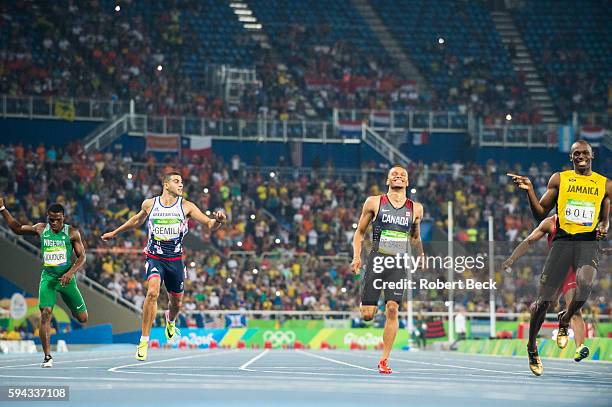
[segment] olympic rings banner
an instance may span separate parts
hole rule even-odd
[[[309,329],[275,329],[253,328],[212,329],[194,328],[181,328],[182,335],[180,339],[185,341],[188,346],[194,345],[200,347],[207,348],[213,340],[220,346],[236,347],[241,340],[248,348],[254,345],[263,347],[267,341],[274,348],[292,347],[298,342],[313,349],[318,349],[324,344],[341,349],[348,349],[354,344],[371,349],[382,343],[383,329],[368,328],[362,329],[343,329],[331,328]],[[168,343],[165,337],[164,328],[157,327],[151,330],[151,339],[156,340],[162,345]],[[408,336],[406,330],[400,330],[395,341],[395,348],[401,348],[407,344]],[[178,338],[173,344],[178,344]]]

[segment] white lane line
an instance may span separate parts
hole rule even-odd
[[[129,367],[136,366],[140,367],[143,366],[153,364],[168,362],[172,361],[190,359],[207,356],[221,355],[225,355],[229,353],[234,353],[238,350],[227,351],[229,352],[212,353],[208,350],[204,350],[201,354],[192,355],[159,360],[152,361],[146,362],[140,362],[118,366],[107,369],[107,371],[117,373],[134,373],[132,372],[120,372],[119,370]],[[171,365],[168,369],[172,369]]]
[[[99,358],[80,359],[74,360],[60,360],[58,361],[54,359],[53,363],[54,365],[59,364],[83,362],[117,359],[131,357],[126,355],[124,356],[118,356]],[[42,363],[38,362],[38,363],[23,364],[19,365],[5,366],[0,366],[0,369],[13,368],[33,366],[38,366]]]
[[[405,363],[409,363],[425,365],[434,366],[455,368],[460,369],[480,371],[492,373],[498,373],[520,375],[529,375],[525,372],[512,372],[480,368],[464,366],[460,365],[444,364],[428,362],[417,361],[401,359],[393,357],[389,360],[396,361]],[[373,359],[373,356],[365,355],[361,356],[366,356]]]
[[[467,358],[436,358],[443,360],[458,363],[462,363],[462,362],[483,364],[490,365],[499,365],[509,367],[523,367],[524,363],[518,364],[519,360],[510,360],[507,362],[517,362],[516,365],[512,363],[508,363],[485,361],[476,359],[472,360]],[[583,374],[590,373],[600,375],[612,375],[612,372],[604,371],[599,372],[590,370],[584,370],[580,367],[581,365],[576,364],[574,369],[568,368],[556,367],[557,365],[552,366],[548,366],[552,360],[548,359],[544,361],[547,362],[545,368],[549,370],[555,370],[566,371],[571,372],[577,374]]]
[[[516,355],[512,356],[503,355],[483,354],[472,354],[459,352],[458,355],[471,355],[479,357],[488,358],[494,358],[516,360],[521,360],[525,358],[525,356],[520,356]],[[612,361],[587,359],[580,362],[582,364],[590,364],[599,365],[612,364]],[[546,357],[542,357],[543,360],[556,361],[561,362],[565,360],[572,360],[569,358],[566,359],[562,358]],[[438,352],[438,354],[447,354],[451,352]]]
[[[247,369],[247,367],[256,361],[261,358],[269,352],[269,349],[265,349],[263,352],[257,355],[239,367],[239,370],[250,371],[255,371],[251,369]]]
[[[328,361],[330,362],[348,366],[364,370],[378,372],[377,370],[345,362],[330,358],[306,352],[299,350],[295,350],[295,352],[308,356],[319,359]]]
[[[120,378],[98,377],[78,377],[56,376],[48,376],[40,375],[42,376],[32,375],[0,375],[0,377],[5,378],[18,378],[39,379],[55,381],[56,380],[81,380],[104,381],[104,380],[111,381],[126,381],[126,378]],[[31,383],[27,385],[32,385]]]
[[[418,364],[425,365],[454,368],[459,369],[479,371],[491,373],[499,373],[504,374],[521,376],[526,378],[529,377],[533,377],[533,375],[527,372],[514,372],[477,368],[471,367],[458,365],[442,364],[427,362],[409,360],[394,358],[390,361],[396,361],[406,363]],[[564,375],[562,378],[564,382],[584,383],[595,384],[600,384],[605,385],[609,383],[603,382],[596,382],[586,377],[583,381],[583,379],[570,378]],[[359,355],[371,358],[375,358],[374,356],[364,355]],[[439,374],[444,375],[449,374],[442,371]]]

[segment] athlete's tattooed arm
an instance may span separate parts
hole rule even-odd
[[[22,224],[13,218],[8,209],[4,208],[1,212],[9,227],[15,234],[20,235],[39,235],[45,227],[45,223],[38,223],[34,225],[28,224]],[[4,207],[4,199],[0,196],[0,208]]]
[[[193,203],[185,200],[183,201],[185,216],[190,217],[206,227],[212,232],[218,230],[225,223],[226,219],[226,215],[222,212],[212,212],[212,218],[206,215]]]
[[[70,269],[60,277],[60,284],[64,287],[69,283],[73,275],[77,272],[82,269],[85,264],[86,260],[86,255],[83,242],[82,241],[80,233],[77,229],[71,227],[69,232],[72,246],[74,250],[76,257],[76,261],[72,265]]]
[[[101,236],[102,240],[106,241],[115,237],[120,233],[124,231],[136,228],[142,225],[145,221],[153,206],[154,202],[154,198],[151,198],[144,200],[141,206],[141,210],[122,225],[113,231],[105,233]]]

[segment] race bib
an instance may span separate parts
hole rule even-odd
[[[383,230],[381,233],[378,252],[384,254],[392,255],[399,254],[407,253],[408,241],[408,235],[406,232],[402,232],[389,230]]]
[[[177,239],[180,237],[180,232],[181,220],[176,218],[172,219],[154,219],[152,232],[155,240],[161,241],[165,241]]]
[[[67,251],[66,246],[58,246],[54,247],[46,248],[43,253],[43,259],[45,267],[52,267],[63,266],[67,264]]]
[[[594,223],[595,217],[595,203],[586,201],[568,199],[565,209],[565,217],[566,221],[574,223],[585,226],[590,226]]]

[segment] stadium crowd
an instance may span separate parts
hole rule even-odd
[[[283,37],[275,38],[271,49],[263,47],[244,33],[232,32],[230,43],[243,48],[242,61],[232,61],[240,67],[247,65],[256,69],[260,86],[247,86],[239,101],[228,102],[201,76],[186,65],[186,56],[201,54],[198,26],[185,15],[207,22],[207,7],[201,4],[170,3],[161,7],[156,3],[153,12],[145,12],[140,2],[134,2],[130,13],[114,12],[106,2],[17,2],[0,5],[0,29],[7,45],[0,51],[0,93],[12,96],[56,96],[121,101],[135,100],[138,113],[205,117],[210,119],[251,118],[260,115],[282,120],[310,118],[330,119],[333,108],[369,110],[447,110],[465,113],[470,110],[488,124],[503,123],[506,113],[513,113],[514,123],[539,123],[540,117],[526,92],[524,72],[502,79],[493,77],[485,61],[457,56],[449,49],[436,50],[437,44],[426,45],[423,52],[444,54],[443,59],[433,62],[426,73],[447,72],[449,81],[444,94],[426,87],[417,87],[414,81],[407,80],[396,65],[383,56],[378,57],[354,46],[349,39],[338,39],[333,36],[333,28],[324,24],[314,26],[292,25]]]

